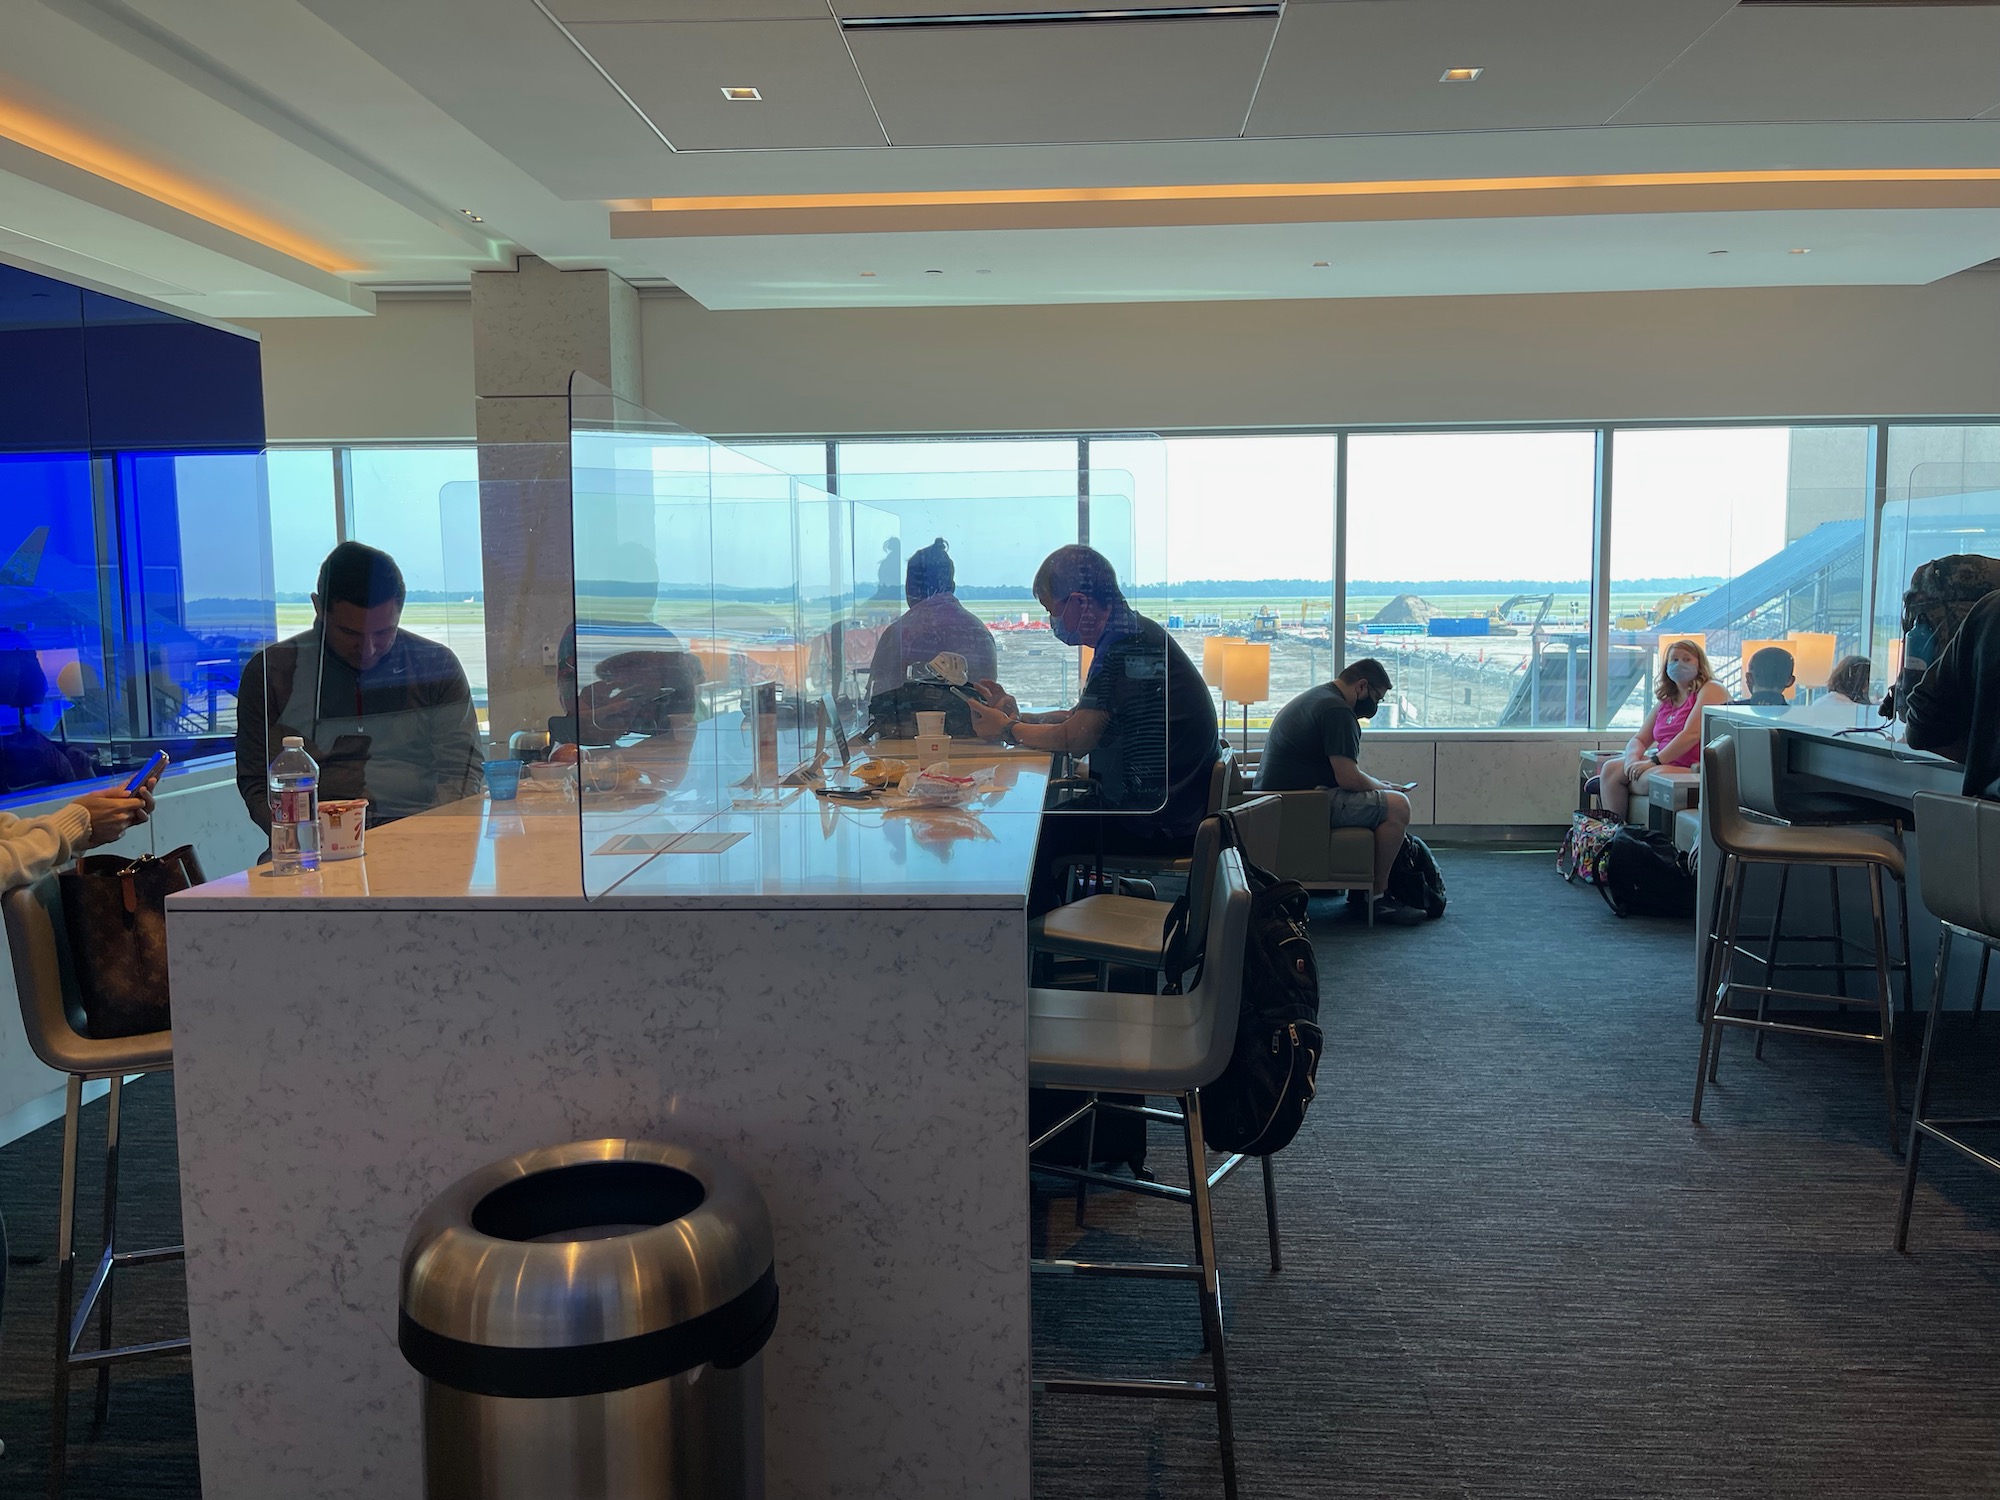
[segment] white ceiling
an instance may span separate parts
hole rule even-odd
[[[370,286],[454,285],[520,250],[641,279],[671,279],[713,307],[1384,295],[1929,280],[2000,254],[2000,236],[1984,209],[1835,202],[1812,216],[1739,211],[1742,248],[1712,265],[1713,212],[1330,224],[1316,230],[1341,256],[1333,275],[1297,264],[1316,226],[1263,224],[1041,231],[974,227],[889,235],[770,234],[716,238],[613,239],[612,204],[656,198],[1818,168],[2000,167],[2000,7],[1737,7],[1728,0],[1288,0],[1281,19],[844,31],[838,17],[959,13],[957,0],[0,0],[0,254],[222,317],[365,313]],[[1771,236],[1811,241],[1813,256],[1770,258]],[[987,11],[1043,10],[1047,0],[981,0]],[[1475,84],[1439,84],[1449,66],[1483,67]],[[761,102],[729,103],[723,85],[758,86]]]

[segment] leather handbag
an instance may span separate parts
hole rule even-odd
[[[59,876],[64,921],[89,1037],[100,1039],[141,1035],[170,1029],[166,920],[166,897],[204,882],[194,847],[185,845],[160,857],[86,856]]]

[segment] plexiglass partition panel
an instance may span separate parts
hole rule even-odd
[[[1019,810],[1019,767],[998,778],[994,758],[1035,763],[1037,788],[1056,757],[1064,774],[1047,809],[1155,817],[1198,776],[1203,801],[1216,735],[1212,705],[1187,660],[1123,593],[1139,566],[1129,477],[1111,469],[926,473],[915,444],[885,473],[839,471],[827,486],[668,424],[579,379],[571,391],[579,789],[585,893],[596,899],[647,871],[656,884],[690,851],[739,870],[752,856],[728,853],[744,838],[772,857],[792,837],[769,819],[803,818],[901,837],[899,815],[956,804],[956,833],[932,819],[926,831],[976,841],[980,810]],[[841,842],[823,828],[824,840],[784,857],[810,862]],[[1199,756],[1170,753],[1170,733],[1202,742]]]
[[[545,519],[568,517],[568,449],[556,444],[495,446],[402,470],[391,484],[382,475],[347,518],[351,536],[309,564],[295,559],[309,598],[285,606],[278,638],[256,654],[243,672],[236,777],[249,817],[273,836],[274,860],[290,853],[281,799],[273,799],[269,779],[290,735],[315,765],[321,811],[375,828],[422,814],[474,818],[489,816],[483,800],[486,761],[510,761],[533,739],[546,747],[556,705],[554,659],[572,607],[567,550]],[[430,869],[429,876],[455,886],[461,876],[482,890],[495,888],[490,869],[482,883],[471,843],[438,838],[428,845],[431,864],[462,857],[465,870]],[[507,821],[536,810],[573,814],[561,800],[539,806],[510,797],[496,800],[492,815]],[[493,569],[481,562],[486,516],[498,522]],[[491,862],[494,850],[481,843],[475,857]],[[320,850],[327,864],[343,851]]]
[[[1975,635],[1990,635],[1987,611],[1974,608],[2000,585],[2000,451],[2000,429],[1986,428],[1891,429],[1890,484],[1882,515],[1877,592],[1876,644],[1891,691],[1887,705],[1911,743],[1968,762],[1968,790],[1982,790],[1995,769],[1990,754],[1968,743]],[[1968,459],[1930,458],[1938,450],[1965,453]]]

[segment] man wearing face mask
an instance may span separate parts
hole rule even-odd
[[[1088,546],[1070,545],[1051,553],[1037,572],[1033,587],[1059,642],[1091,648],[1092,658],[1078,703],[1071,710],[1023,715],[1016,700],[993,680],[979,683],[987,702],[968,702],[975,734],[1037,749],[1087,757],[1106,816],[1064,812],[1044,819],[1028,910],[1038,915],[1060,901],[1062,863],[1075,855],[1093,853],[1181,857],[1191,854],[1194,834],[1206,812],[1212,771],[1221,749],[1214,704],[1196,667],[1160,625],[1134,612],[1122,593],[1110,561]]]
[[[372,825],[477,794],[482,780],[476,716],[464,670],[449,648],[399,629],[407,590],[400,570],[390,554],[351,540],[338,545],[323,561],[312,598],[316,617],[311,629],[260,651],[245,667],[239,689],[236,783],[254,822],[270,829],[267,767],[285,736],[299,735],[320,768],[318,793],[322,799],[367,799]]]
[[[1331,826],[1370,828],[1375,838],[1374,898],[1378,916],[1395,916],[1401,908],[1383,895],[1412,817],[1406,790],[1371,776],[1360,768],[1361,721],[1373,718],[1393,686],[1380,660],[1368,658],[1350,664],[1332,682],[1307,689],[1281,708],[1270,726],[1254,787],[1260,791],[1290,791],[1332,787]]]

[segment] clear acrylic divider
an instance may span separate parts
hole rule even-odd
[[[1893,732],[1900,744],[1912,736],[1912,720],[1926,719],[1924,695],[1915,691],[1952,642],[1973,606],[2000,582],[2000,462],[1921,459],[1918,455],[1935,444],[1970,448],[1993,429],[1892,429],[1889,492],[1883,505],[1878,553],[1875,642],[1885,709],[1894,716]],[[1919,726],[1914,736],[1923,742],[1936,739],[1936,725],[1927,737]]]
[[[947,799],[955,782],[1014,788],[1021,773],[992,763],[1045,766],[1080,728],[1054,792],[1032,809],[1158,816],[1169,798],[1169,692],[1190,682],[1213,750],[1213,710],[1195,676],[1174,684],[1167,636],[1121,591],[1138,557],[1129,482],[1110,472],[840,473],[827,489],[660,420],[578,376],[571,399],[580,834],[586,896],[673,882],[665,866],[694,870],[684,853],[715,855],[715,879],[755,886],[780,841],[809,838],[802,825],[768,821],[803,816],[829,828],[846,812],[884,817]],[[1082,709],[1070,730],[1033,721]],[[1095,553],[1075,548],[1086,516]],[[1016,794],[982,804],[1021,811]],[[1042,748],[1003,744],[1010,733]]]

